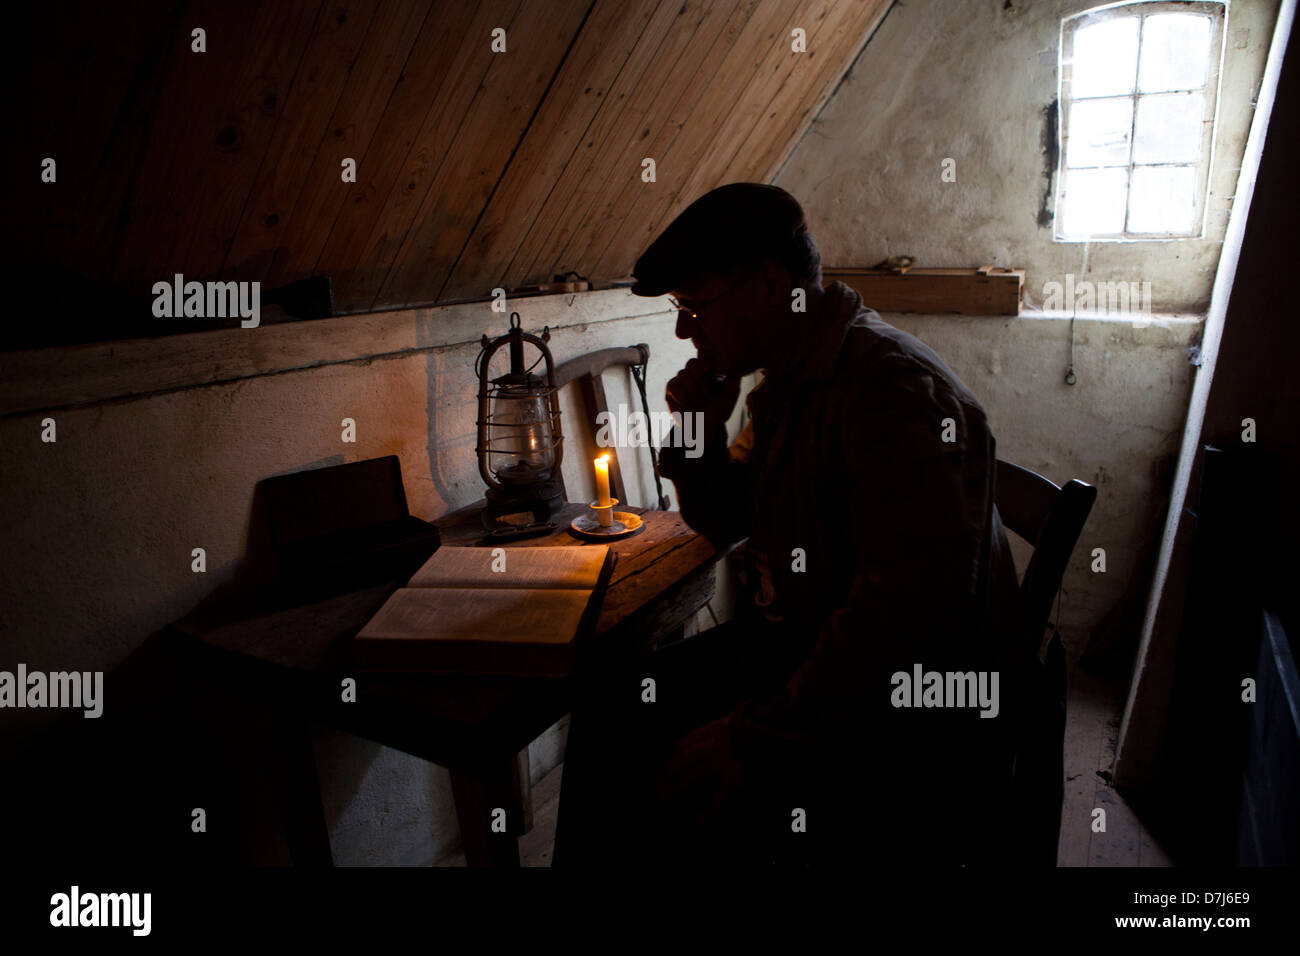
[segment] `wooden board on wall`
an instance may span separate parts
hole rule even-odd
[[[823,269],[824,284],[838,280],[858,291],[867,307],[883,312],[948,313],[979,315],[1015,315],[1019,313],[1025,273],[1024,269],[911,269],[904,273],[870,269]]]

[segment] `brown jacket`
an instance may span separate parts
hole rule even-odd
[[[663,450],[660,470],[675,482],[684,519],[719,547],[748,537],[746,549],[760,609],[776,627],[795,667],[783,689],[770,699],[749,701],[730,717],[737,753],[754,761],[768,761],[784,743],[806,754],[808,742],[857,741],[886,727],[905,730],[900,754],[931,731],[908,735],[927,726],[946,744],[956,740],[932,714],[901,713],[890,707],[890,675],[920,664],[927,670],[998,670],[1017,599],[1015,571],[993,503],[996,445],[979,402],[936,354],[919,340],[883,322],[852,289],[837,281],[826,288],[825,307],[791,345],[799,354],[793,369],[780,377],[770,375],[746,397],[751,420],[728,450],[720,428],[700,458],[688,459],[678,447]],[[983,733],[995,720],[974,724]]]

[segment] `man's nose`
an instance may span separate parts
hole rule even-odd
[[[677,316],[676,329],[675,333],[678,338],[685,340],[691,339],[698,333],[698,322],[686,309],[679,309]]]

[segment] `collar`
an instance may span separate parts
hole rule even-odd
[[[841,282],[836,281],[826,286],[819,315],[813,318],[806,329],[796,330],[798,354],[791,366],[782,373],[764,371],[764,383],[772,381],[774,386],[789,388],[808,382],[826,381],[832,378],[849,328],[865,322],[865,315],[860,322],[859,317],[864,311],[860,293]]]

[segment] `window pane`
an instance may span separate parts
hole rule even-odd
[[[1195,201],[1196,171],[1193,166],[1177,167],[1136,167],[1133,171],[1132,187],[1129,199],[1128,232],[1133,233],[1187,233],[1192,230]]]
[[[1083,101],[1071,104],[1068,120],[1067,139],[1067,166],[1123,165],[1129,163],[1129,142],[1132,118],[1132,98],[1116,98]]]
[[[1208,73],[1210,49],[1211,21],[1209,17],[1187,14],[1157,14],[1146,18],[1142,34],[1139,91],[1146,92],[1197,88],[1205,85]]]
[[[1063,200],[1065,205],[1064,234],[1073,237],[1119,233],[1123,231],[1126,193],[1126,169],[1098,169],[1094,170],[1068,170]]]
[[[1170,94],[1139,97],[1134,146],[1134,163],[1196,162],[1201,159],[1201,138],[1205,105],[1203,93],[1189,94]]]
[[[1074,34],[1072,76],[1069,94],[1073,97],[1105,96],[1133,92],[1136,72],[1139,24],[1139,17],[1126,17],[1106,21],[1079,28]]]

